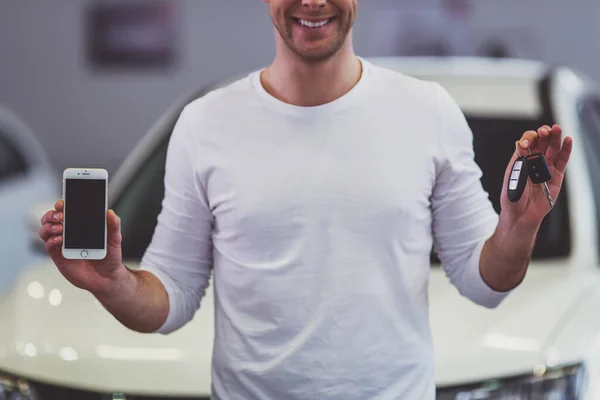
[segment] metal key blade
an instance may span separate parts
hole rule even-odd
[[[551,210],[554,206],[554,203],[550,194],[549,189],[546,183],[547,182],[544,182],[541,184],[544,190],[544,192],[549,203]]]

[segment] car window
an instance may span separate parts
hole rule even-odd
[[[164,171],[168,142],[167,136],[153,153],[149,154],[114,205],[115,212],[122,218],[123,253],[125,259],[140,260],[152,238],[153,232],[157,222],[157,217],[161,210],[164,193]],[[482,186],[489,193],[491,201],[496,211],[500,213],[500,193],[503,183],[505,168],[514,151],[514,144],[525,131],[540,126],[543,122],[530,119],[487,118],[467,115],[467,119],[474,135],[475,160],[483,171]],[[555,207],[542,223],[532,255],[533,259],[543,259],[567,256],[571,248],[570,225],[566,192],[564,189],[556,201]],[[433,250],[430,258],[434,264],[440,264]],[[565,179],[564,186],[569,183]]]
[[[18,175],[27,172],[27,165],[24,157],[10,140],[7,135],[0,131],[0,181],[4,179]]]

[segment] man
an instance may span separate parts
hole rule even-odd
[[[488,308],[496,307],[524,278],[537,231],[549,207],[541,187],[529,183],[519,203],[508,202],[504,187],[501,214],[497,216],[479,182],[481,172],[473,160],[472,135],[457,105],[439,85],[410,78],[370,64],[353,53],[352,28],[358,9],[358,0],[266,0],[275,29],[276,55],[273,64],[186,106],[171,137],[166,167],[164,201],[155,234],[137,273],[122,264],[120,219],[109,210],[109,249],[105,261],[68,261],[60,254],[63,202],[43,217],[40,235],[60,272],[73,284],[92,293],[124,325],[136,331],[170,333],[187,323],[195,314],[214,271],[216,319],[213,367],[213,399],[434,399],[432,347],[428,321],[427,290],[430,248],[435,246],[452,283],[469,299]],[[524,133],[516,148],[524,155],[528,149],[545,152],[554,178],[547,183],[553,198],[557,198],[572,147],[571,137],[561,143],[561,128],[547,126]],[[507,177],[516,153],[507,166]]]

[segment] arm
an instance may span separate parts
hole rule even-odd
[[[198,309],[209,283],[212,269],[212,238],[213,216],[208,204],[208,199],[196,168],[199,155],[195,129],[189,121],[198,115],[191,115],[188,105],[182,113],[173,131],[169,144],[166,161],[164,183],[165,191],[161,212],[158,216],[153,238],[140,263],[140,268],[123,281],[128,287],[135,288],[136,297],[151,304],[146,309],[139,305],[138,312],[157,313],[147,316],[147,326],[153,332],[165,334],[175,331],[191,320]],[[203,111],[195,107],[195,113]]]
[[[499,225],[499,217],[489,199],[488,193],[483,190],[481,182],[482,172],[474,159],[473,135],[463,113],[455,102],[441,86],[437,85],[437,108],[439,119],[434,139],[436,178],[431,198],[433,242],[443,269],[450,281],[462,295],[477,304],[489,308],[497,307],[509,293],[492,289],[482,278],[480,271],[480,259],[487,240],[491,238]]]
[[[477,304],[490,308],[498,306],[523,279],[527,269],[539,227],[549,208],[544,192],[540,185],[532,185],[529,181],[521,199],[516,203],[512,203],[506,198],[507,183],[511,167],[516,158],[515,153],[506,167],[501,198],[501,212],[499,216],[494,211],[487,195],[480,183],[481,172],[474,160],[471,131],[460,109],[445,90],[438,86],[440,116],[439,156],[435,159],[438,172],[432,200],[434,242],[444,269],[452,282],[463,295]],[[533,143],[532,152],[544,151],[553,177],[548,183],[553,199],[557,197],[561,187],[565,168],[571,151],[572,142],[569,137],[561,150],[560,126],[548,127],[539,128],[540,141],[534,131],[527,131],[520,142],[521,149],[526,149]],[[520,150],[524,156],[527,150]]]
[[[491,238],[487,241],[482,251],[480,268],[483,279],[491,287],[499,291],[510,291],[519,285],[524,278],[530,261],[537,233],[544,218],[551,211],[541,185],[532,185],[529,180],[522,197],[517,203],[512,203],[507,200],[506,188],[511,166],[518,156],[514,154],[506,169],[501,201],[502,209],[498,226]],[[561,190],[565,170],[572,151],[572,141],[571,137],[566,137],[563,144],[561,139],[562,131],[559,125],[553,127],[545,126],[538,129],[537,133],[533,131],[525,132],[518,144],[517,149],[522,156],[528,153],[525,149],[530,148],[532,153],[544,153],[553,178],[547,184],[552,197],[555,202]]]
[[[165,288],[153,275],[144,272],[138,273],[130,271],[122,262],[122,249],[121,220],[111,209],[107,213],[107,253],[105,258],[101,260],[73,260],[65,259],[61,251],[64,202],[60,199],[56,204],[54,210],[50,210],[43,216],[40,237],[46,242],[45,246],[59,272],[72,284],[76,287],[87,291],[96,297],[106,309],[128,328],[142,332],[149,332],[154,330],[162,324],[169,309],[169,302]]]
[[[194,133],[187,124],[185,109],[174,128],[169,145],[164,179],[165,194],[152,241],[141,261],[139,270],[131,271],[123,264],[121,244],[122,240],[120,219],[111,209],[107,213],[107,256],[102,260],[66,260],[61,253],[64,201],[57,201],[54,210],[50,210],[42,216],[39,236],[44,241],[46,250],[62,275],[75,286],[90,292],[124,325],[135,331],[168,333],[181,327],[191,319],[198,308],[209,282],[212,263],[212,230],[213,218],[202,184],[197,176],[196,163],[198,145]]]
[[[511,221],[505,215],[501,215],[500,221],[496,230],[490,239],[486,241],[481,253],[480,270],[483,280],[494,290],[500,292],[507,292],[517,287],[524,279],[530,260],[539,226],[530,226],[524,225],[520,226],[516,223]]]
[[[167,317],[169,309],[169,302],[166,290],[162,284],[153,274],[143,271],[138,272],[129,270],[124,264],[116,273],[113,279],[113,283],[106,285],[103,291],[91,292],[109,312],[120,322],[129,329],[144,333],[154,332],[162,326]]]

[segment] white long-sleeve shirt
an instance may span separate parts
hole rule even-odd
[[[480,183],[481,172],[474,160],[471,132],[459,107],[440,85],[411,78],[362,60],[364,69],[360,82],[345,96],[319,107],[297,107],[275,99],[262,88],[258,71],[189,104],[181,114],[170,141],[166,165],[165,197],[154,236],[140,267],[157,275],[167,289],[171,309],[160,333],[170,333],[190,321],[200,305],[214,267],[216,322],[213,367],[213,398],[221,400],[270,400],[433,399],[435,395],[432,341],[430,334],[427,291],[432,243],[452,284],[465,296],[484,307],[495,307],[509,294],[492,291],[480,277],[479,262],[482,246],[495,230],[499,219]]]

